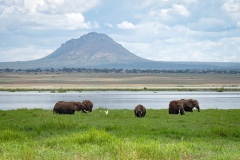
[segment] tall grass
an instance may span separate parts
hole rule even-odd
[[[34,109],[30,110],[24,109],[4,111],[0,111],[0,159],[83,159],[172,159],[230,159],[237,160],[240,156],[240,135],[240,125],[239,121],[240,110],[224,110],[210,109],[199,112],[187,113],[183,116],[179,115],[169,115],[167,109],[158,110],[148,109],[146,117],[142,118],[135,118],[132,110],[125,109],[119,110],[109,110],[108,116],[104,113],[105,108],[99,108],[90,113],[85,114],[78,112],[73,115],[63,115],[53,114],[51,110]]]

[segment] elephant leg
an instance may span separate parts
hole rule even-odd
[[[188,107],[184,107],[184,110],[187,112],[193,112],[192,108]]]
[[[67,114],[74,114],[75,110],[68,109]]]
[[[184,110],[182,109],[180,109],[180,114],[183,115],[184,115]]]
[[[176,111],[174,110],[169,110],[169,114],[176,114]]]
[[[74,114],[75,112],[75,110],[71,110],[71,113],[69,114]]]
[[[169,110],[169,114],[179,114],[179,110],[171,109]]]

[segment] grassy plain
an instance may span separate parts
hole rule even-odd
[[[234,74],[185,74],[181,73],[177,74],[169,73],[47,73],[49,74],[43,73],[0,73],[0,90],[22,90],[51,90],[55,89],[72,90],[134,90],[185,90],[200,90],[209,89],[213,90],[217,88],[223,88],[227,90],[240,90],[240,75]]]
[[[93,159],[108,160],[116,159],[121,160],[150,159],[173,160],[177,159],[222,160],[228,159],[235,160],[239,160],[240,156],[240,110],[224,110],[210,109],[199,112],[187,113],[184,115],[169,115],[167,109],[158,110],[148,109],[145,118],[138,118],[134,117],[133,111],[128,109],[116,110],[109,110],[108,115],[103,112],[107,109],[101,108],[86,114],[78,112],[73,115],[63,115],[53,114],[51,110],[33,109],[20,109],[16,110],[0,111],[0,159],[39,159],[52,160],[56,159],[61,160],[84,159],[89,160]]]

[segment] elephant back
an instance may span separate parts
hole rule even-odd
[[[75,111],[78,111],[78,109],[77,105],[72,102],[70,102],[58,101],[55,105],[53,109],[53,112],[60,114],[74,114]]]

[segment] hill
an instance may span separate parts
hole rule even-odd
[[[43,58],[35,60],[29,61],[7,62],[0,62],[0,69],[10,68],[13,69],[19,69],[50,68],[61,68],[65,67],[82,68],[109,68],[140,69],[198,69],[215,68],[217,69],[222,68],[226,69],[236,68],[240,68],[240,63],[225,63],[217,62],[213,63],[205,62],[175,62],[153,61],[142,58],[130,52],[121,45],[117,43],[111,38],[105,34],[101,34],[94,32],[86,34],[77,39],[72,39],[64,43],[57,49],[49,55]]]

